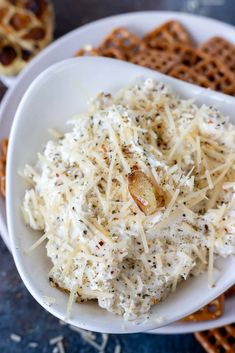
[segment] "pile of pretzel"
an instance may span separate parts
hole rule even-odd
[[[171,20],[156,28],[142,38],[140,38],[125,28],[116,28],[108,35],[98,47],[94,48],[88,46],[79,50],[76,55],[79,56],[88,55],[109,57],[134,63],[163,73],[182,80],[231,95],[235,95],[235,46],[224,38],[220,37],[213,37],[201,45],[195,45],[190,35],[183,25],[177,21]]]

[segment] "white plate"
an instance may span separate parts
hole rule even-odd
[[[107,34],[115,27],[120,26],[126,26],[136,34],[141,35],[167,20],[172,19],[178,19],[189,30],[196,42],[200,43],[208,39],[209,37],[223,33],[224,37],[235,43],[235,29],[231,26],[218,21],[213,20],[203,17],[170,12],[139,12],[135,13],[110,17],[84,26],[68,34],[56,41],[35,58],[18,78],[14,87],[8,91],[3,100],[0,107],[0,121],[1,125],[0,134],[0,138],[8,136],[14,115],[19,102],[26,89],[35,77],[43,70],[52,64],[72,56],[80,47],[86,44],[90,44],[97,45],[103,38]],[[214,321],[199,323],[176,323],[154,331],[157,333],[183,333],[206,329],[230,323],[235,321],[235,299],[226,300],[225,313],[221,318]],[[0,200],[0,232],[6,244],[9,246],[9,240],[7,231],[5,209],[5,204],[3,200]]]

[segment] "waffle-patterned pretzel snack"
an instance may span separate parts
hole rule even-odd
[[[214,320],[222,316],[224,312],[224,295],[222,295],[217,298],[196,312],[190,315],[183,319],[183,321],[197,321],[195,322],[201,321]]]
[[[230,70],[225,67],[222,62],[208,55],[207,54],[204,59],[194,66],[193,68],[197,74],[199,74],[205,77],[208,81],[209,82],[208,87],[209,88],[231,95],[235,95],[235,82],[234,77]]]
[[[130,59],[130,62],[139,65],[155,70],[159,71],[165,74],[167,74],[174,66],[178,64],[180,60],[179,56],[173,53],[168,52],[164,52],[154,49],[150,49],[148,48],[143,51],[141,51],[135,55]]]
[[[171,20],[158,27],[149,33],[144,37],[144,41],[148,46],[155,49],[159,41],[165,41],[170,43],[174,43],[176,42],[189,45],[192,45],[192,41],[190,36],[186,29],[177,21],[173,20]]]
[[[235,324],[230,324],[232,325],[227,325],[223,327],[218,328],[206,331],[200,332],[195,333],[195,336],[207,353],[234,353],[235,351]]]
[[[125,28],[117,28],[110,33],[104,40],[99,47],[99,49],[103,56],[109,56],[106,54],[113,54],[113,57],[118,56],[117,58],[129,61],[130,57],[132,57],[137,54],[141,51],[145,49],[146,47],[142,40],[133,34]]]
[[[101,56],[113,58],[126,61],[131,61],[137,55],[146,49],[146,46],[142,40],[133,34],[125,28],[121,27],[113,30],[104,40],[99,47],[95,48],[88,45],[79,50],[75,55],[78,56]]]
[[[0,165],[0,192],[1,196],[5,196],[5,183],[6,165],[7,151],[8,141],[7,139],[3,139],[1,142],[1,148]]]
[[[222,92],[226,94],[235,95],[235,89],[233,73],[235,70],[235,46],[219,37],[214,37],[198,49],[193,47],[189,36],[175,36],[174,41],[169,35],[163,24],[162,29],[167,35],[157,36],[153,37],[155,32],[157,34],[160,29],[159,27],[144,37],[146,44],[151,47],[156,49],[161,50],[165,53],[174,53],[180,57],[180,61],[179,65],[174,66],[169,75],[204,87],[213,89]],[[180,32],[187,33],[184,27]],[[187,38],[184,41],[183,38]],[[166,26],[169,22],[165,24]]]
[[[225,293],[225,298],[228,298],[232,296],[235,296],[235,285],[234,285],[228,289]]]
[[[180,60],[181,64],[183,64],[189,67],[190,67],[196,64],[201,61],[205,57],[205,53],[202,52],[191,46],[180,43],[174,42],[176,43],[171,43],[164,41],[160,41],[156,44],[155,49],[161,51],[165,53],[172,53],[178,56]]]
[[[188,67],[184,64],[180,64],[172,69],[169,73],[169,75],[182,80],[215,90],[231,95],[235,95],[235,83],[233,75],[222,63],[215,59],[209,56],[205,56],[203,60],[199,61],[195,66]]]
[[[87,55],[105,56],[127,61],[152,69],[156,70],[182,80],[231,95],[235,95],[235,46],[231,43],[224,39],[219,37],[214,37],[199,47],[195,47],[189,33],[178,21],[171,20],[165,23],[146,34],[143,39],[139,38],[135,35],[125,28],[117,28],[112,31],[97,48],[80,49],[76,56]]]
[[[214,57],[215,57],[221,61],[231,72],[235,73],[235,46],[231,43],[225,39],[221,37],[212,37],[205,43],[200,47],[201,51]]]
[[[53,37],[54,23],[54,13],[53,8],[49,0],[0,0],[0,35],[5,45],[0,47],[1,52],[5,53],[5,61],[2,61],[0,56],[1,66],[0,74],[13,75],[20,71],[31,58],[47,45],[49,44]],[[6,52],[5,46],[13,50]],[[15,56],[13,61],[13,51]]]
[[[75,54],[75,56],[97,56],[101,55],[101,53],[99,49],[97,48],[93,48],[92,46],[88,45],[78,50]]]
[[[102,56],[117,59],[126,61],[126,58],[124,53],[120,49],[116,48],[101,48],[103,49],[98,48],[94,48],[90,46],[85,46],[85,47],[79,50],[75,55],[78,56]]]
[[[209,85],[209,83],[205,77],[201,75],[195,73],[195,71],[189,67],[185,66],[187,65],[180,64],[178,65],[176,65],[169,73],[170,76],[177,78],[184,81],[204,87],[208,87]]]

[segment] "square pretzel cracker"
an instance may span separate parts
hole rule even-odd
[[[98,48],[94,48],[91,46],[84,46],[84,47],[78,50],[75,54],[75,56],[79,57],[80,56],[97,56],[101,55],[100,50],[99,52]]]
[[[117,56],[118,60],[120,58],[129,61],[130,57],[132,57],[140,52],[140,51],[145,50],[146,46],[142,40],[125,28],[121,27],[113,30],[104,40],[98,48],[103,56],[107,56],[112,53],[113,57]]]
[[[217,58],[218,59],[232,72],[235,73],[235,45],[234,45],[225,39],[221,37],[212,37],[205,43],[200,47],[200,50],[205,53]]]
[[[176,65],[169,73],[170,76],[177,78],[181,80],[207,88],[210,87],[210,82],[202,75],[196,74],[194,70],[191,68],[183,64],[178,64],[180,65]]]
[[[205,54],[200,51],[199,51],[191,46],[180,43],[174,42],[176,43],[171,43],[164,41],[158,41],[155,47],[155,49],[161,51],[165,53],[172,53],[176,55],[177,55],[180,60],[181,64],[183,64],[189,67],[191,67],[199,62],[204,59],[205,55]]]
[[[225,298],[228,298],[232,296],[235,296],[235,285],[234,285],[228,289],[225,293]]]
[[[227,325],[222,327],[210,330],[195,333],[195,337],[199,343],[200,343],[207,353],[234,353],[235,351],[235,324],[230,324],[232,325]]]
[[[1,157],[4,162],[6,162],[7,152],[8,143],[8,139],[3,139],[1,142]]]
[[[158,42],[161,41],[165,41],[171,43],[175,43],[175,42],[189,45],[190,47],[192,44],[192,40],[188,32],[183,26],[182,24],[175,20],[171,20],[156,28],[152,31],[147,34],[144,38],[144,42],[150,47],[152,48],[156,48]]]
[[[117,48],[105,48],[99,49],[101,48],[97,48],[89,47],[89,46],[81,49],[74,55],[78,57],[81,56],[102,56],[116,59],[121,60],[126,60],[125,54],[120,50]]]
[[[220,61],[208,55],[193,67],[196,73],[202,75],[207,79],[209,83],[208,88],[209,88],[231,95],[235,95],[235,81],[233,73]]]
[[[190,315],[183,319],[183,321],[201,321],[214,320],[222,316],[224,312],[224,295],[222,295],[217,298],[196,312]]]
[[[172,69],[169,73],[170,76],[192,83],[196,84],[200,86],[212,89],[223,93],[231,95],[235,95],[235,83],[234,76],[222,63],[215,59],[209,56],[205,56],[204,58],[200,60],[197,64],[190,67],[188,67],[184,64],[180,64]]]
[[[174,66],[180,62],[180,59],[178,55],[173,53],[160,51],[155,49],[149,49],[149,48],[142,51],[130,58],[130,62],[142,66],[167,74]]]

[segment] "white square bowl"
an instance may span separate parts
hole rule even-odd
[[[36,241],[38,235],[25,225],[20,214],[20,207],[24,194],[26,186],[18,175],[18,171],[23,169],[26,163],[33,164],[36,160],[36,155],[50,138],[48,128],[56,128],[61,131],[66,131],[66,121],[75,114],[86,111],[87,107],[87,101],[101,91],[113,93],[140,76],[154,78],[169,85],[181,96],[186,98],[195,97],[198,104],[204,103],[215,106],[220,109],[223,114],[231,116],[231,121],[235,123],[233,116],[235,102],[234,98],[171,78],[154,71],[124,62],[105,58],[77,58],[64,61],[49,68],[36,78],[25,93],[17,110],[12,127],[8,152],[7,179],[7,219],[12,251],[17,268],[27,288],[38,302],[47,310],[64,321],[68,299],[68,295],[50,286],[48,279],[48,273],[50,269],[50,262],[46,255],[44,243],[28,255],[24,252]],[[170,295],[167,300],[153,307],[151,316],[149,320],[138,325],[131,322],[124,322],[122,318],[112,314],[98,307],[96,303],[75,304],[69,323],[82,328],[98,332],[117,333],[131,333],[152,330],[175,321],[197,310],[222,293],[235,282],[235,256],[226,259],[222,259],[216,264],[220,271],[220,275],[215,288],[209,289],[206,274],[186,281],[177,288],[176,292]],[[49,307],[43,302],[43,296],[48,296],[56,298],[56,303]],[[160,316],[164,320],[159,320]]]

